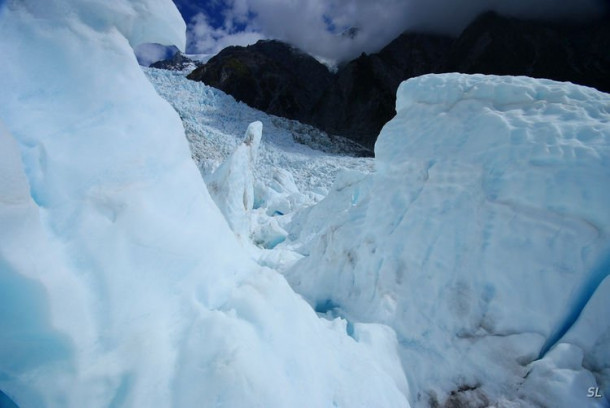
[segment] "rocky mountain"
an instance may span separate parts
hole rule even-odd
[[[405,79],[429,73],[442,72],[444,61],[453,41],[450,37],[410,33],[404,33],[376,54],[368,55],[364,54],[340,68],[318,102],[308,122],[330,133],[348,137],[369,148],[373,148],[376,138],[383,125],[395,115],[395,95],[399,84]]]
[[[169,59],[156,62],[150,65],[150,67],[159,69],[163,69],[177,71],[181,71],[189,69],[193,70],[202,65],[202,64],[192,60],[181,53],[177,52],[173,57]]]
[[[466,28],[452,46],[446,66],[446,70],[464,73],[475,73],[509,75],[523,75],[571,82],[596,88],[605,92],[610,92],[610,19],[604,19],[586,24],[561,24],[549,22],[526,21],[502,16],[489,12],[480,16]]]
[[[187,78],[206,83],[229,94],[253,107],[271,114],[312,124],[312,113],[316,104],[333,81],[333,76],[325,66],[304,52],[278,41],[260,41],[248,47],[227,47],[206,64],[192,72]]]
[[[394,116],[395,96],[398,85],[406,79],[429,73],[455,72],[506,75],[522,75],[572,82],[593,87],[605,92],[610,91],[610,18],[579,24],[519,20],[488,12],[478,17],[456,38],[423,33],[405,32],[376,54],[361,56],[341,66],[336,73],[332,73],[322,64],[309,55],[279,41],[262,41],[247,47],[228,47],[190,74],[187,78],[218,88],[253,107],[278,116],[294,119],[317,127],[333,135],[345,136],[371,149],[383,125]]]
[[[268,113],[313,125],[331,134],[347,137],[370,149],[374,146],[375,138],[384,123],[393,117],[396,89],[400,82],[407,78],[439,70],[452,42],[448,37],[407,33],[397,38],[377,54],[363,55],[343,66],[334,74],[314,58],[284,43],[277,41],[260,41],[248,47],[228,47],[204,65],[193,71],[187,78],[218,88],[253,107]]]

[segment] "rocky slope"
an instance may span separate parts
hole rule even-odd
[[[395,95],[399,84],[405,79],[428,73],[442,72],[444,59],[452,43],[452,39],[448,37],[410,33],[405,33],[393,41],[378,53],[370,55],[364,54],[340,68],[317,104],[308,122],[330,133],[348,137],[369,148],[373,148],[376,138],[383,125],[395,116]]]
[[[268,113],[313,125],[331,134],[345,136],[371,149],[383,125],[394,116],[395,96],[397,87],[403,80],[428,73],[456,72],[507,75],[522,75],[572,82],[593,87],[610,93],[610,18],[579,25],[520,20],[501,16],[490,12],[482,15],[470,24],[457,39],[424,33],[404,33],[376,54],[364,55],[342,66],[333,74],[321,63],[304,53],[278,41],[262,41],[247,47],[229,47],[190,74],[188,78],[216,87],[253,107]]]
[[[260,41],[254,45],[246,47],[227,47],[206,64],[192,72],[187,78],[204,82],[208,85],[218,88],[253,107],[271,114],[310,123],[314,106],[321,98],[324,91],[332,82],[333,76],[326,67],[307,54],[279,41]]]
[[[584,25],[533,22],[504,17],[490,12],[482,15],[466,28],[452,46],[446,66],[447,71],[504,75],[523,75],[571,82],[596,88],[605,92],[610,92],[610,20],[606,19]]]
[[[189,58],[180,52],[177,52],[172,58],[165,60],[155,62],[150,65],[150,67],[160,69],[171,70],[176,71],[191,70],[191,71],[197,68],[203,64]]]

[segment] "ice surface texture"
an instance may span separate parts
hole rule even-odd
[[[304,258],[287,274],[290,284],[314,305],[332,304],[337,313],[355,321],[373,321],[388,324],[396,330],[415,407],[462,397],[475,406],[475,401],[528,400],[536,386],[527,386],[529,375],[541,371],[533,362],[547,353],[559,370],[565,355],[574,357],[568,371],[553,371],[562,381],[550,381],[535,400],[552,407],[593,406],[603,401],[586,398],[587,387],[599,385],[610,395],[609,320],[607,314],[607,284],[599,286],[608,273],[610,218],[610,96],[585,87],[523,77],[470,76],[447,74],[425,76],[403,82],[398,91],[397,116],[384,127],[376,145],[376,173],[369,175],[347,172],[339,176],[327,199],[301,215]],[[552,350],[562,341],[579,350],[575,354]]]
[[[263,125],[262,143],[259,148],[258,159],[254,174],[256,180],[268,185],[273,184],[274,174],[278,168],[290,171],[299,190],[308,197],[310,203],[327,193],[336,173],[341,169],[356,168],[365,171],[372,169],[372,158],[363,159],[337,154],[335,152],[348,150],[342,143],[342,138],[332,138],[315,128],[298,122],[270,115],[252,108],[217,89],[207,86],[202,83],[186,79],[185,74],[164,70],[144,68],[145,72],[159,94],[169,102],[179,114],[184,124],[186,136],[190,143],[192,155],[204,177],[209,176],[236,148],[242,141],[244,132],[250,123],[260,121]]]
[[[248,128],[243,142],[219,168],[208,179],[207,184],[212,196],[231,228],[237,236],[248,239],[250,235],[250,225],[248,212],[254,208],[254,174],[263,127],[261,122],[253,122]]]
[[[7,128],[0,131],[0,389],[22,408],[35,407],[333,407],[407,407],[408,388],[396,355],[394,331],[382,325],[358,325],[350,338],[344,320],[324,321],[292,290],[281,276],[250,261],[211,198],[191,158],[179,116],[155,92],[137,64],[131,47],[144,41],[184,45],[184,24],[171,1],[117,1],[46,0],[42,1],[7,1],[0,11],[0,53],[6,63],[0,67],[0,118]]]

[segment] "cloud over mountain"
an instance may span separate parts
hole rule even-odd
[[[373,2],[368,0],[214,0],[208,1],[174,0],[189,23],[189,49],[193,52],[216,52],[228,45],[245,45],[253,43],[262,38],[272,38],[286,41],[317,56],[338,60],[353,58],[363,52],[375,52],[406,29],[416,29],[457,35],[474,17],[484,11],[493,10],[506,15],[535,18],[587,20],[603,14],[608,8],[608,1],[602,0],[473,0],[465,2],[453,0],[378,0]],[[358,28],[358,34],[352,37],[339,34],[350,28]]]

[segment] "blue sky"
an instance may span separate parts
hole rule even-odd
[[[230,45],[249,45],[261,39],[278,39],[289,43],[319,58],[333,62],[354,58],[363,52],[370,53],[377,51],[407,29],[422,30],[457,35],[475,16],[484,11],[494,10],[506,15],[536,18],[586,19],[603,13],[610,0],[287,0],[173,0],[187,22],[187,53],[213,54]],[[358,28],[358,34],[353,38],[339,35],[342,31],[352,27]],[[151,52],[150,58],[162,57]]]
[[[208,18],[212,26],[216,28],[221,27],[224,23],[224,18],[223,13],[229,9],[230,5],[227,5],[225,1],[201,0],[174,0],[174,2],[181,13],[186,22],[189,22],[196,14],[201,13],[205,14]]]

